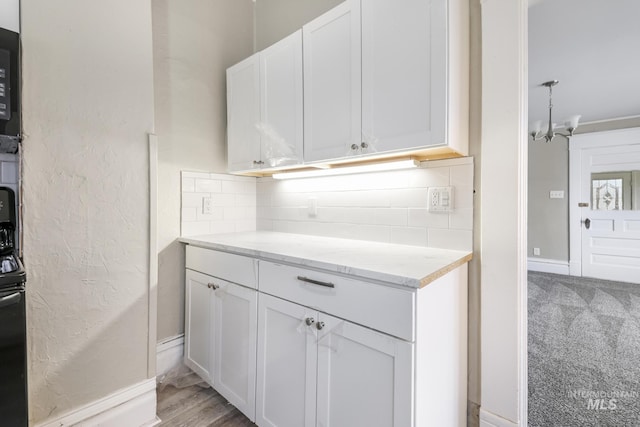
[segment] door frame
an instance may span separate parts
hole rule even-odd
[[[480,179],[481,189],[480,228],[475,237],[480,240],[480,256],[481,364],[481,394],[480,427],[527,426],[527,238],[528,110],[528,51],[527,40],[528,0],[480,0],[481,15],[482,64]]]
[[[581,154],[583,149],[612,147],[617,146],[636,145],[640,144],[640,128],[630,128],[576,135],[569,141],[569,240],[570,244],[569,251],[569,275],[574,276],[582,276],[582,226],[581,222],[582,216],[582,210],[577,206],[580,201]]]

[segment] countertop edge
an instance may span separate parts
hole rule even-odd
[[[402,276],[394,274],[338,264],[286,254],[276,253],[224,243],[219,243],[188,237],[178,237],[179,242],[207,249],[218,250],[239,255],[254,257],[271,262],[283,262],[305,267],[310,267],[335,273],[343,274],[385,283],[411,289],[421,289],[467,262],[473,258],[473,252],[459,251],[468,253],[460,258],[451,262],[422,278]]]

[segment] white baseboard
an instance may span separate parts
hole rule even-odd
[[[480,412],[479,416],[480,420],[480,427],[518,427],[518,424],[494,414],[484,410],[485,409],[480,408]]]
[[[181,364],[183,359],[184,349],[184,334],[182,334],[177,336],[164,340],[157,345],[156,377],[160,377],[168,372],[173,368]]]
[[[541,272],[569,275],[569,263],[566,261],[562,261],[550,259],[536,258],[528,258],[528,270],[532,271]]]
[[[157,425],[160,421],[156,416],[156,379],[152,378],[118,391],[104,398],[95,401],[60,416],[54,419],[38,424],[37,427],[56,427],[77,426],[82,427],[99,426],[104,427],[139,426],[149,427]]]

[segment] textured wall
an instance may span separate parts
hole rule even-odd
[[[153,131],[153,81],[150,2],[143,0],[113,0],[109,2],[22,0],[22,23],[24,104],[23,183],[24,257],[27,270],[28,370],[31,425],[51,418],[146,379],[148,354],[148,191],[148,153],[147,132]]]
[[[253,51],[253,2],[249,0],[154,0],[152,4],[153,14],[153,38],[155,113],[159,149],[158,158],[158,235],[159,257],[158,308],[158,339],[162,340],[182,333],[184,329],[184,248],[174,240],[180,236],[180,172],[184,170],[222,173],[226,171],[226,68],[251,55]]]

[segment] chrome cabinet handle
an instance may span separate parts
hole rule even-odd
[[[328,282],[324,282],[312,279],[302,276],[297,276],[297,279],[304,282],[330,288],[335,288],[335,284]]]
[[[305,322],[307,326],[310,326],[315,323],[315,319],[314,319],[310,317],[305,319]]]
[[[207,286],[209,288],[215,290],[219,289],[219,285],[217,285],[213,283],[208,283]]]
[[[354,144],[351,145],[351,149],[353,150],[357,150],[359,147],[358,145],[354,143]]]
[[[362,142],[361,145],[362,148],[364,149],[368,148],[368,143],[364,142]]]
[[[591,221],[589,218],[587,218],[584,220],[580,222],[584,223],[586,229],[590,229]]]
[[[325,326],[325,323],[323,322],[318,322],[316,325],[316,326],[318,330],[322,330]]]
[[[264,163],[264,161],[260,161],[262,160],[258,161],[254,160],[253,163],[255,165],[263,165]]]

